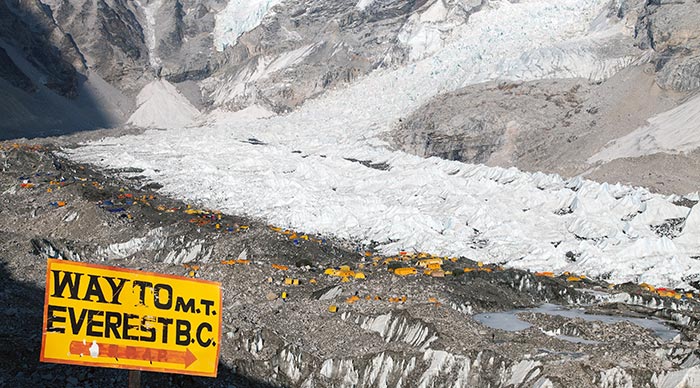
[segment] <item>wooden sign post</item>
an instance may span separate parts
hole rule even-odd
[[[41,362],[59,363],[216,377],[217,373],[221,334],[222,298],[220,283],[105,266],[50,259],[47,268]]]
[[[134,370],[130,370],[129,372],[128,381],[128,388],[141,388],[141,371]]]

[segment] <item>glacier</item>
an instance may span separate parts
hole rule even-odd
[[[281,2],[281,0],[231,0],[222,11],[217,14],[215,19],[214,38],[215,47],[218,51],[222,51],[228,46],[235,45],[239,37],[243,34],[257,27],[268,13],[270,9]]]
[[[607,278],[612,282],[641,281],[660,286],[689,287],[688,279],[700,276],[700,261],[690,258],[700,255],[700,239],[673,240],[655,235],[651,224],[689,210],[672,204],[677,197],[659,196],[641,188],[596,183],[579,178],[567,180],[558,176],[420,157],[391,149],[382,136],[400,119],[438,94],[488,80],[525,80],[578,77],[604,79],[637,59],[625,57],[603,57],[594,50],[613,34],[591,29],[592,23],[609,2],[600,0],[566,0],[555,2],[532,0],[516,3],[494,1],[459,27],[458,37],[432,55],[402,68],[377,70],[351,86],[327,93],[288,115],[262,118],[247,114],[228,119],[222,114],[202,119],[199,124],[88,142],[65,152],[73,159],[106,168],[139,167],[142,175],[163,185],[162,192],[201,206],[263,219],[272,224],[364,243],[378,242],[380,251],[389,255],[401,250],[424,251],[440,255],[459,256],[534,270],[565,271]],[[255,13],[274,2],[256,2]]]

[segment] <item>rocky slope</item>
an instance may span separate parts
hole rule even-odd
[[[84,1],[8,1],[1,2],[3,18],[0,22],[0,42],[9,55],[0,54],[6,61],[14,64],[2,77],[6,83],[0,89],[9,105],[2,108],[3,119],[2,127],[4,139],[24,135],[60,134],[77,130],[114,127],[125,123],[136,107],[136,96],[144,86],[161,76],[175,82],[204,79],[217,65],[218,55],[214,49],[211,36],[216,10],[223,6],[215,1],[140,2],[117,0]],[[198,91],[191,95],[196,102]]]
[[[481,6],[481,2],[440,1],[434,4],[410,1],[370,2],[360,7],[354,0],[329,2],[324,0],[275,2],[274,12],[255,2],[248,9],[237,3],[220,0],[136,1],[110,0],[45,0],[21,1],[3,0],[0,24],[0,59],[5,63],[0,90],[11,104],[3,110],[3,138],[64,132],[88,128],[113,127],[124,123],[139,105],[135,98],[147,84],[161,77],[171,83],[199,110],[240,109],[255,104],[276,112],[283,112],[294,108],[329,89],[349,83],[379,67],[397,65],[426,56],[450,40],[452,30],[466,21],[469,15]],[[259,24],[244,21],[240,37],[217,32],[240,18],[263,18]],[[36,109],[40,105],[55,108],[47,112]],[[67,115],[59,111],[66,106],[74,108]],[[217,40],[226,39],[228,45],[218,44]]]

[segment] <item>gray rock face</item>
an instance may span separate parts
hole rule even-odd
[[[99,77],[128,98],[133,98],[147,84],[159,76],[179,85],[194,103],[206,109],[221,107],[235,110],[257,103],[280,113],[294,108],[329,89],[350,83],[375,69],[403,64],[424,55],[412,53],[406,39],[416,27],[419,16],[435,3],[446,14],[441,33],[446,40],[454,26],[465,22],[469,15],[481,7],[482,1],[441,0],[437,3],[425,1],[389,1],[375,2],[360,10],[356,1],[296,0],[284,1],[257,27],[241,36],[235,44],[218,53],[213,40],[217,14],[229,3],[225,0],[139,0],[56,0],[8,1],[1,3],[0,36],[9,46],[22,48],[21,55],[37,68],[38,73],[25,79],[19,74],[26,70],[8,55],[3,58],[8,63],[3,78],[24,92],[33,93],[30,84],[40,78],[48,78],[42,84],[62,96],[76,98],[80,92],[81,79]],[[32,126],[18,114],[15,121],[20,126]]]
[[[414,21],[412,17],[425,11],[434,2],[418,1],[387,1],[375,2],[363,10],[356,8],[357,1],[291,0],[276,6],[274,15],[266,19],[261,26],[241,36],[235,46],[226,49],[229,60],[210,81],[204,84],[212,105],[239,109],[254,103],[266,106],[277,112],[291,110],[326,90],[348,84],[377,68],[396,66],[410,61],[410,49],[400,38],[401,34],[406,34]],[[442,1],[449,18],[465,22],[470,14],[481,7],[481,2]]]
[[[62,0],[49,3],[56,17],[56,22],[72,35],[86,57],[88,65],[110,83],[129,94],[136,94],[143,85],[158,75],[174,82],[205,78],[216,67],[211,32],[214,26],[214,14],[223,1],[191,0],[166,1],[152,0],[148,1],[100,0],[96,2],[83,0]]]
[[[77,43],[86,57],[86,61],[91,69],[102,76],[106,81],[129,94],[136,94],[144,84],[155,76],[155,70],[150,67],[150,53],[147,44],[146,18],[139,7],[139,2],[119,0],[102,0],[94,1],[80,0],[70,1],[65,0],[54,2],[51,7],[56,17],[56,22],[60,24],[75,37]]]
[[[4,49],[0,47],[0,77],[11,84],[11,85],[27,92],[33,92],[37,89],[33,83],[12,60]]]
[[[213,40],[211,34],[214,28],[215,20],[215,10],[222,6],[223,1],[179,0],[174,2],[162,1],[156,13],[156,22],[158,27],[155,33],[157,44],[156,52],[160,62],[160,75],[172,82],[178,83],[188,80],[199,81],[209,76],[225,59],[223,55],[213,50]]]
[[[0,108],[4,119],[0,126],[4,132],[2,137],[58,134],[80,130],[116,126],[124,123],[135,105],[134,96],[148,83],[160,75],[173,82],[203,79],[217,66],[213,58],[221,55],[214,51],[211,35],[215,14],[225,2],[217,0],[171,1],[81,0],[8,0],[0,3],[0,60],[3,64],[0,76],[0,95],[11,104]]]
[[[134,14],[134,2],[119,0],[107,0],[89,1],[85,0],[71,1],[63,1],[53,3],[52,9],[57,21],[76,41],[86,59],[87,64],[107,81],[118,87],[122,87],[124,83],[130,83],[137,74],[143,73],[143,69],[148,60],[144,42],[143,31]]]
[[[651,47],[655,52],[654,64],[656,64],[657,80],[662,87],[681,91],[691,91],[700,87],[700,23],[700,8],[697,2],[688,0],[675,2],[665,1],[648,1],[644,7],[644,11],[640,16],[636,27],[637,37],[642,47]]]
[[[100,79],[98,75],[93,82],[89,81],[88,63],[71,35],[59,26],[50,7],[39,1],[8,1],[0,1],[0,61],[2,65],[0,72],[0,101],[0,138],[54,135],[115,125],[122,121],[119,92],[111,90],[111,86]]]
[[[29,63],[41,71],[45,76],[44,85],[60,95],[68,97],[76,97],[79,79],[78,71],[85,69],[82,57],[71,37],[62,31],[55,23],[51,14],[51,10],[39,1],[2,1],[0,5],[0,40],[6,44],[17,47]],[[8,69],[13,75],[8,74],[8,79],[13,85],[17,83],[26,84],[14,70],[9,70],[9,64]],[[15,63],[5,52],[5,60]],[[19,86],[22,89],[28,91],[33,89]],[[13,68],[22,68],[16,64]],[[27,69],[21,69],[22,74]]]

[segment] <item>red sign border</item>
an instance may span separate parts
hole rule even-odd
[[[217,352],[216,358],[217,362],[212,373],[201,372],[167,368],[151,367],[139,367],[127,365],[123,366],[86,361],[55,359],[44,357],[47,332],[48,309],[49,297],[51,267],[52,263],[57,263],[66,262],[67,260],[54,259],[48,258],[47,264],[44,309],[42,327],[42,344],[40,354],[40,362],[108,368],[179,374],[216,378],[218,374],[218,367],[220,360],[223,312],[223,292],[219,293],[220,298],[219,302],[222,310],[219,316],[219,334]],[[73,265],[82,267],[91,268],[151,276],[196,282],[212,285],[217,285],[221,291],[221,283],[213,281],[198,279],[194,279],[182,276],[130,269],[90,263],[69,261]]]

